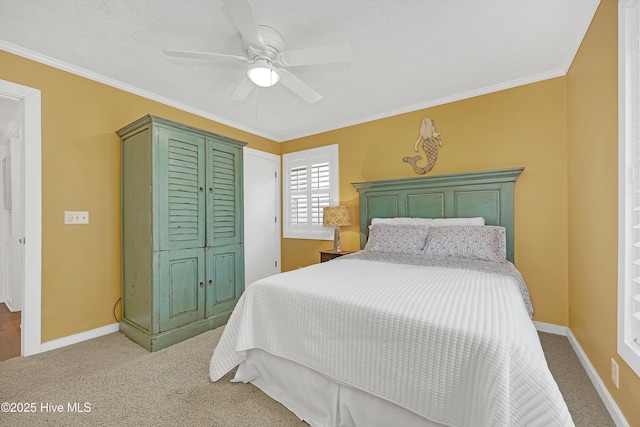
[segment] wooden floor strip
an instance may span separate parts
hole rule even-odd
[[[1,302],[0,307],[0,362],[15,357],[20,356],[21,352],[21,333],[20,329],[21,319],[21,312],[10,312],[5,304]]]

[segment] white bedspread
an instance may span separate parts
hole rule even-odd
[[[434,421],[453,426],[569,426],[573,423],[557,386],[548,369],[537,334],[523,302],[523,298],[513,277],[469,270],[409,265],[344,258],[265,278],[248,286],[230,318],[211,360],[210,377],[215,382],[244,359],[246,349],[258,348],[315,370],[342,384],[371,393]]]

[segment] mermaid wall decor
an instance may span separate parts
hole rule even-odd
[[[414,150],[419,153],[420,142],[427,158],[427,163],[425,167],[419,167],[417,164],[418,161],[422,160],[422,156],[418,155],[413,157],[404,157],[403,161],[411,164],[415,173],[420,175],[428,173],[435,165],[438,155],[438,146],[442,147],[442,141],[439,134],[436,130],[433,121],[429,118],[423,118],[421,124],[419,136],[415,144]]]

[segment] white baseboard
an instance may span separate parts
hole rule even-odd
[[[620,409],[606,387],[602,380],[599,376],[575,337],[569,328],[567,328],[567,337],[570,343],[593,384],[600,397],[608,410],[616,426],[621,427],[628,427],[630,426]]]
[[[543,332],[566,336],[573,349],[603,402],[617,427],[630,427],[625,418],[591,363],[575,337],[568,327],[534,321],[533,323],[538,331]]]
[[[567,332],[568,328],[566,326],[562,326],[558,325],[535,321],[533,321],[537,331],[542,332],[558,335],[567,336]]]
[[[119,331],[119,323],[115,323],[109,325],[83,332],[58,339],[42,343],[40,346],[40,352],[45,352],[77,343]]]

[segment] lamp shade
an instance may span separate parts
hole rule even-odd
[[[334,227],[351,226],[350,214],[346,206],[339,205],[341,206],[324,207],[323,212],[323,225],[327,227]]]

